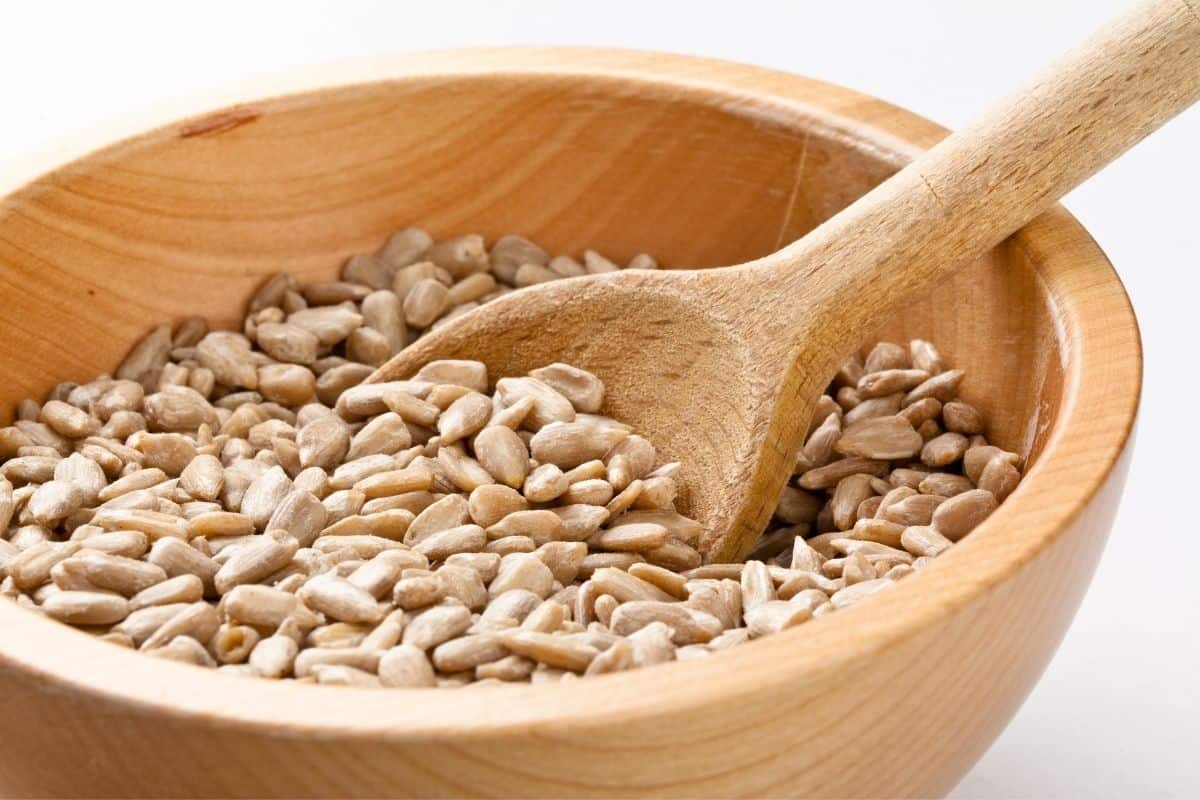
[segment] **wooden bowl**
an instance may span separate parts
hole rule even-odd
[[[1135,319],[1118,277],[1086,231],[1056,208],[921,302],[908,303],[883,335],[931,338],[968,377],[964,395],[988,413],[991,439],[1026,456],[1030,466],[1021,487],[978,531],[930,568],[857,607],[707,659],[562,685],[485,690],[372,691],[249,680],[138,656],[0,601],[1,791],[7,795],[454,796],[933,796],[949,791],[1001,730],[1045,668],[1076,609],[1105,542],[1123,480],[1140,387],[1141,355]],[[646,249],[674,267],[733,264],[770,252],[837,211],[943,135],[944,130],[901,109],[827,84],[762,69],[683,57],[588,50],[515,49],[411,55],[334,67],[153,113],[105,136],[136,136],[92,153],[86,145],[16,164],[0,180],[0,418],[21,398],[113,368],[132,341],[156,321],[198,312],[234,324],[249,292],[267,273],[291,269],[308,278],[332,277],[348,255],[374,249],[396,227],[421,223],[435,234],[520,232],[561,253],[593,245],[620,261]]]

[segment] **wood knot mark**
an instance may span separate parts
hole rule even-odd
[[[255,121],[261,116],[260,112],[251,109],[241,108],[236,108],[215,113],[186,124],[180,129],[179,138],[189,138],[210,135],[218,135]]]

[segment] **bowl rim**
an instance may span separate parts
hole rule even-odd
[[[374,690],[252,680],[156,659],[102,643],[9,602],[0,602],[0,670],[24,673],[45,691],[76,693],[144,715],[163,715],[273,735],[462,742],[477,737],[514,733],[549,735],[566,725],[575,730],[702,708],[718,695],[727,703],[806,682],[834,686],[859,665],[982,599],[1018,573],[1060,537],[1108,479],[1130,439],[1140,398],[1142,354],[1137,322],[1123,286],[1105,255],[1071,214],[1056,205],[1009,240],[1038,267],[1066,343],[1062,407],[1044,449],[1016,492],[967,540],[913,578],[888,590],[886,604],[869,600],[821,620],[696,661],[679,662],[589,679],[586,683],[513,686],[492,691]],[[501,75],[618,82],[641,91],[666,92],[782,124],[804,123],[899,166],[945,135],[945,129],[906,110],[848,89],[775,70],[707,58],[602,48],[518,47],[435,51],[366,58],[308,67],[158,104],[0,168],[0,210],[19,204],[37,181],[91,159],[232,118],[248,109],[271,109],[363,84],[431,78],[482,78]],[[1108,390],[1084,392],[1082,386],[1101,384]],[[711,735],[729,735],[727,726]]]

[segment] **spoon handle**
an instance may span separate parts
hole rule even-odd
[[[773,272],[774,290],[801,300],[792,324],[810,332],[835,330],[842,343],[867,334],[895,308],[897,297],[928,287],[966,261],[981,255],[1152,131],[1200,98],[1200,0],[1151,0],[1133,7],[964,129],[954,133],[801,240],[757,264]]]

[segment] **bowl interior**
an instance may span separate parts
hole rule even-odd
[[[704,267],[739,263],[767,253],[800,236],[892,173],[908,157],[900,144],[848,135],[817,116],[713,99],[713,94],[613,78],[504,74],[421,77],[283,97],[163,128],[77,161],[0,201],[0,357],[6,380],[0,384],[0,421],[23,396],[40,397],[59,380],[85,380],[116,365],[134,339],[160,320],[200,313],[229,326],[237,323],[244,300],[266,274],[290,270],[310,279],[334,276],[349,254],[374,250],[394,229],[417,223],[436,235],[524,233],[554,252],[577,254],[590,246],[621,262],[645,250],[669,267]],[[1063,334],[1052,324],[1054,304],[1019,245],[1008,242],[920,300],[905,302],[881,336],[931,338],[954,365],[969,371],[963,394],[987,412],[992,441],[1034,457],[1053,424],[1062,381]]]

